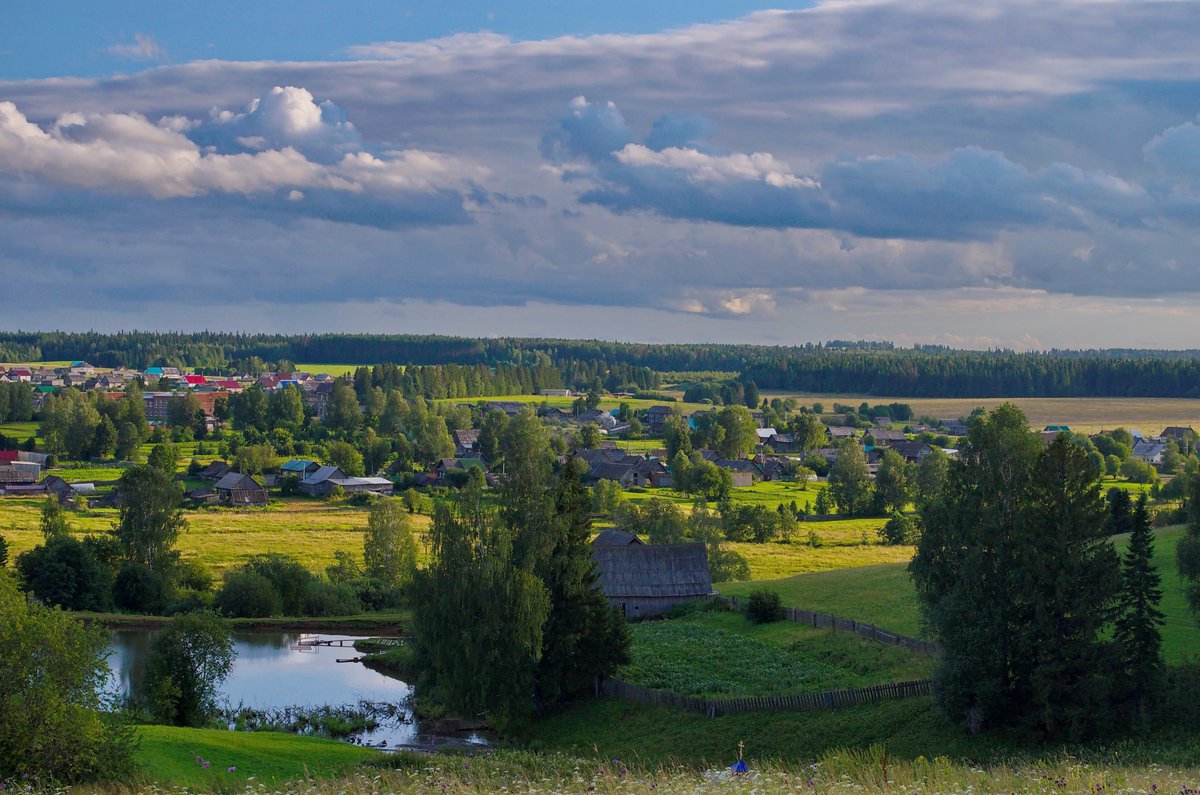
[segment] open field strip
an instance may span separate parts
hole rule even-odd
[[[544,403],[548,406],[567,409],[571,409],[576,397],[567,397],[532,395],[501,395],[463,398],[452,398],[440,399],[435,402],[448,402],[474,405],[480,402],[497,401],[528,403],[536,406]],[[620,399],[605,397],[599,403],[600,408],[608,410],[619,408],[622,403],[628,404],[631,409],[643,410],[656,405],[665,405],[678,408],[685,412],[700,411],[715,408],[710,404],[681,402],[683,401],[670,402],[642,399]]]
[[[1165,398],[933,398],[818,394],[777,391],[763,391],[764,398],[791,397],[804,406],[820,401],[830,413],[834,402],[857,406],[864,401],[872,405],[898,402],[911,404],[915,417],[926,415],[938,418],[954,418],[968,415],[976,406],[991,409],[1006,402],[1013,403],[1026,414],[1032,426],[1039,428],[1049,425],[1066,424],[1076,431],[1091,433],[1118,427],[1136,428],[1149,435],[1157,434],[1170,425],[1200,427],[1200,399]]]
[[[0,362],[0,366],[7,369],[16,368],[42,369],[47,368],[64,367],[70,365],[72,361],[66,360],[59,361],[16,362]],[[96,368],[99,370],[106,368]]]
[[[348,375],[352,376],[359,367],[366,366],[370,367],[370,365],[348,364],[308,363],[295,363],[296,371],[307,373],[314,375],[327,374],[336,378]]]
[[[245,509],[210,508],[184,511],[189,527],[179,536],[177,547],[183,558],[197,560],[218,574],[234,567],[251,555],[274,552],[293,556],[311,570],[320,571],[332,563],[336,552],[345,551],[360,555],[368,514],[365,508],[298,498],[274,499],[269,508]],[[43,542],[39,528],[41,499],[7,498],[0,501],[0,532],[10,544],[10,558]],[[119,520],[116,509],[93,509],[84,514],[70,514],[73,531],[79,533],[105,533]],[[412,515],[414,525],[422,537],[429,523],[428,517]]]
[[[34,437],[40,424],[37,422],[15,422],[0,424],[0,434],[11,439],[15,439],[19,443],[23,443],[28,439]]]

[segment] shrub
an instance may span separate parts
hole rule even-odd
[[[764,590],[751,592],[746,609],[746,617],[754,623],[761,624],[775,622],[783,619],[784,613],[780,597],[777,593]]]
[[[891,545],[900,545],[915,542],[916,530],[914,520],[899,513],[895,513],[884,526],[879,529],[878,534],[882,542]]]
[[[263,576],[252,572],[240,571],[227,576],[223,585],[214,598],[214,607],[222,614],[229,617],[252,618],[268,617],[280,613],[280,597],[270,580]]]
[[[182,588],[200,592],[207,592],[212,589],[214,581],[213,575],[203,564],[195,560],[180,560],[175,565],[173,573],[175,583]]]
[[[112,570],[97,556],[95,545],[69,536],[51,538],[44,544],[22,554],[17,559],[16,564],[25,588],[41,602],[71,610],[104,611],[112,605]]]
[[[0,568],[7,566],[8,554],[8,545],[6,539],[0,534]]]
[[[342,486],[338,485],[334,485],[331,490],[329,496],[329,500],[340,500],[345,498],[345,492]]]
[[[303,608],[305,616],[344,616],[362,613],[362,606],[353,589],[345,584],[335,584],[320,580],[314,579],[307,584]]]
[[[118,608],[129,612],[151,614],[161,613],[165,607],[166,584],[164,578],[144,564],[129,560],[121,568],[116,577],[113,588],[115,602]]]
[[[240,567],[239,571],[257,574],[265,578],[270,582],[279,598],[279,608],[283,614],[295,616],[304,615],[304,605],[310,582],[314,579],[314,575],[300,563],[291,557],[279,554],[263,554],[252,557]]]
[[[300,493],[300,478],[296,475],[288,475],[281,480],[280,485],[280,492],[281,496],[292,496]]]
[[[211,609],[214,601],[212,594],[199,592],[191,590],[183,590],[176,593],[174,600],[169,602],[163,612],[164,616],[171,616]]]

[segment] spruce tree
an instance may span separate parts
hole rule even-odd
[[[1176,550],[1178,572],[1185,582],[1185,595],[1194,614],[1200,620],[1200,474],[1190,476],[1186,492],[1186,503],[1188,522],[1184,537],[1178,542]]]
[[[1146,495],[1142,493],[1132,513],[1132,529],[1127,550],[1122,563],[1122,612],[1116,622],[1115,639],[1119,647],[1123,669],[1129,684],[1129,695],[1135,706],[1140,708],[1155,691],[1163,672],[1161,627],[1166,617],[1159,608],[1162,598],[1161,577],[1154,564],[1154,537],[1148,513]]]
[[[602,590],[597,587],[595,566],[591,556],[589,506],[591,496],[583,484],[575,458],[569,456],[555,483],[553,498],[557,520],[552,528],[553,537],[548,554],[538,567],[538,573],[550,596],[550,612],[543,629],[543,646],[537,673],[537,694],[542,703],[553,703],[590,689],[598,678],[611,674],[619,666],[628,662],[630,639],[626,622],[610,605]]]

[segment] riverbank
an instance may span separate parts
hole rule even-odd
[[[240,618],[228,619],[231,629],[238,632],[322,632],[347,635],[368,634],[383,637],[399,637],[411,623],[411,613],[407,611],[395,611],[386,613],[367,613],[358,615],[337,617],[306,617]],[[112,613],[72,612],[73,616],[86,624],[98,623],[113,629],[153,629],[166,625],[172,618],[164,616]]]

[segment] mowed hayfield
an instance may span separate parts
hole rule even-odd
[[[270,507],[253,509],[208,508],[184,511],[189,527],[179,538],[177,547],[183,558],[197,560],[218,574],[234,567],[251,555],[275,552],[294,557],[310,569],[318,572],[333,563],[335,552],[343,551],[361,555],[363,538],[368,516],[367,508],[300,498],[273,499]],[[0,499],[0,530],[10,545],[10,558],[43,542],[38,528],[42,501],[27,498]],[[78,533],[99,533],[109,531],[119,518],[116,509],[93,509],[83,513],[70,513],[72,528]],[[412,520],[422,539],[429,523],[428,517],[413,515]]]
[[[1200,427],[1200,399],[1148,398],[928,398],[839,395],[770,391],[762,393],[766,398],[791,397],[804,406],[820,401],[827,412],[831,411],[834,402],[857,406],[865,401],[872,405],[899,402],[911,405],[915,416],[930,416],[936,418],[954,418],[966,416],[977,407],[991,409],[1010,401],[1024,412],[1034,427],[1064,424],[1079,432],[1093,433],[1118,427],[1136,428],[1148,435],[1156,435],[1169,425]]]
[[[825,612],[872,623],[904,634],[917,635],[920,631],[919,609],[915,591],[906,569],[906,561],[885,565],[869,566],[837,571],[821,571],[764,582],[730,583],[716,586],[722,594],[743,596],[760,589],[778,592],[786,605]],[[1200,626],[1188,608],[1182,582],[1176,573],[1175,548],[1184,531],[1182,527],[1176,526],[1156,530],[1155,562],[1162,578],[1163,599],[1162,608],[1167,620],[1162,629],[1165,657],[1170,662],[1175,663],[1200,656]],[[1120,536],[1115,539],[1118,551],[1124,552],[1128,537]],[[911,557],[913,548],[903,547],[906,552]]]

